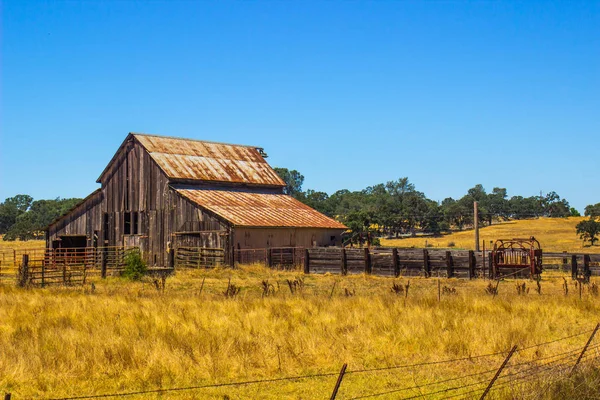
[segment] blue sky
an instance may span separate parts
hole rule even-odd
[[[578,209],[600,201],[599,169],[600,129],[600,2],[391,2],[158,2],[104,1],[68,2],[2,1],[0,144],[0,199],[24,192],[36,198],[83,197],[97,187],[95,181],[129,131],[143,132],[261,146],[268,152],[271,165],[300,170],[306,177],[304,187],[329,192],[344,188],[354,190],[406,176],[431,199],[460,196],[479,182],[489,191],[495,186],[506,187],[511,195],[533,195],[554,190]]]

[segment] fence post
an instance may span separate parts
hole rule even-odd
[[[365,273],[367,274],[371,274],[372,271],[371,260],[369,249],[370,248],[366,247],[364,249],[364,263]]]
[[[42,262],[41,269],[41,287],[43,288],[45,285],[45,262]]]
[[[27,254],[23,254],[22,257],[22,261],[21,265],[19,269],[19,275],[18,286],[23,287],[27,284],[29,272],[29,255]]]
[[[493,278],[493,255],[491,251],[488,254],[488,276],[490,279]]]
[[[469,250],[468,254],[469,272],[469,279],[473,279],[475,276],[475,272],[476,262],[474,252],[473,250]]]
[[[168,262],[168,268],[170,269],[174,269],[175,267],[175,250],[172,248],[169,249]]]
[[[304,251],[304,272],[305,274],[309,274],[310,272],[310,267],[309,252],[308,248],[305,248]]]
[[[335,400],[336,397],[340,386],[346,371],[347,366],[346,362],[342,367],[341,369],[337,380],[332,394],[330,398],[330,400]]]
[[[398,250],[399,249],[395,248],[392,250],[393,264],[394,272],[394,276],[397,277],[400,275],[400,269],[398,255]]]
[[[272,253],[272,248],[267,248],[267,264],[269,268],[272,268],[273,264]]]
[[[447,274],[447,278],[452,278],[454,275],[454,269],[453,258],[451,252],[452,251],[446,251],[446,258]]]
[[[589,282],[591,274],[590,265],[590,257],[588,254],[584,254],[583,257],[583,268],[584,280],[585,282]]]
[[[425,277],[427,278],[431,276],[431,266],[428,251],[429,250],[425,249],[423,251],[424,272]]]
[[[568,252],[564,251],[563,252],[562,264],[561,271],[564,271],[565,266],[568,262],[567,253]]]
[[[4,400],[11,400],[11,393],[5,393]]]
[[[345,248],[342,248],[341,251],[341,274],[343,275],[347,275],[347,259],[346,252]]]
[[[577,257],[576,255],[572,255],[571,258],[571,269],[572,279],[577,279],[578,268],[577,261]]]
[[[101,278],[106,278],[107,272],[107,250],[105,246],[102,250],[101,257]]]
[[[598,323],[590,336],[576,362],[571,371],[571,375],[574,372],[584,355],[589,345],[600,327],[600,323]]]
[[[513,355],[517,348],[516,344],[512,348],[507,356],[494,376],[488,385],[484,392],[480,398],[480,400],[483,400],[491,389],[493,385],[510,359]]]

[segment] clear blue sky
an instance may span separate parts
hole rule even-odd
[[[271,165],[297,169],[306,176],[304,187],[331,192],[344,188],[353,190],[405,176],[430,198],[459,197],[479,182],[489,191],[495,186],[506,187],[511,195],[533,195],[554,190],[581,211],[588,204],[600,202],[600,2],[538,2],[304,2],[160,2],[104,1],[68,2],[2,1],[1,74],[0,200],[19,193],[30,193],[34,198],[83,197],[97,187],[95,181],[129,131],[135,131],[261,146],[268,152]]]

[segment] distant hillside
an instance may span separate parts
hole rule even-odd
[[[527,220],[520,220],[494,224],[480,229],[480,240],[484,240],[487,249],[491,241],[504,238],[528,237],[533,236],[540,241],[542,248],[546,251],[557,252],[561,251],[576,252],[600,253],[600,245],[590,247],[588,242],[583,247],[583,242],[576,233],[575,225],[586,218],[582,217],[569,217],[567,218],[543,218]],[[385,246],[406,247],[425,247],[426,243],[435,247],[450,247],[449,244],[454,243],[455,248],[474,249],[474,233],[472,229],[435,238],[431,237],[423,237],[400,239],[381,239],[381,244]]]

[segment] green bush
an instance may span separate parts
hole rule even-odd
[[[136,250],[132,250],[127,253],[124,258],[125,264],[125,269],[123,273],[123,276],[131,280],[139,280],[143,277],[147,270],[146,264],[142,258],[140,252]]]

